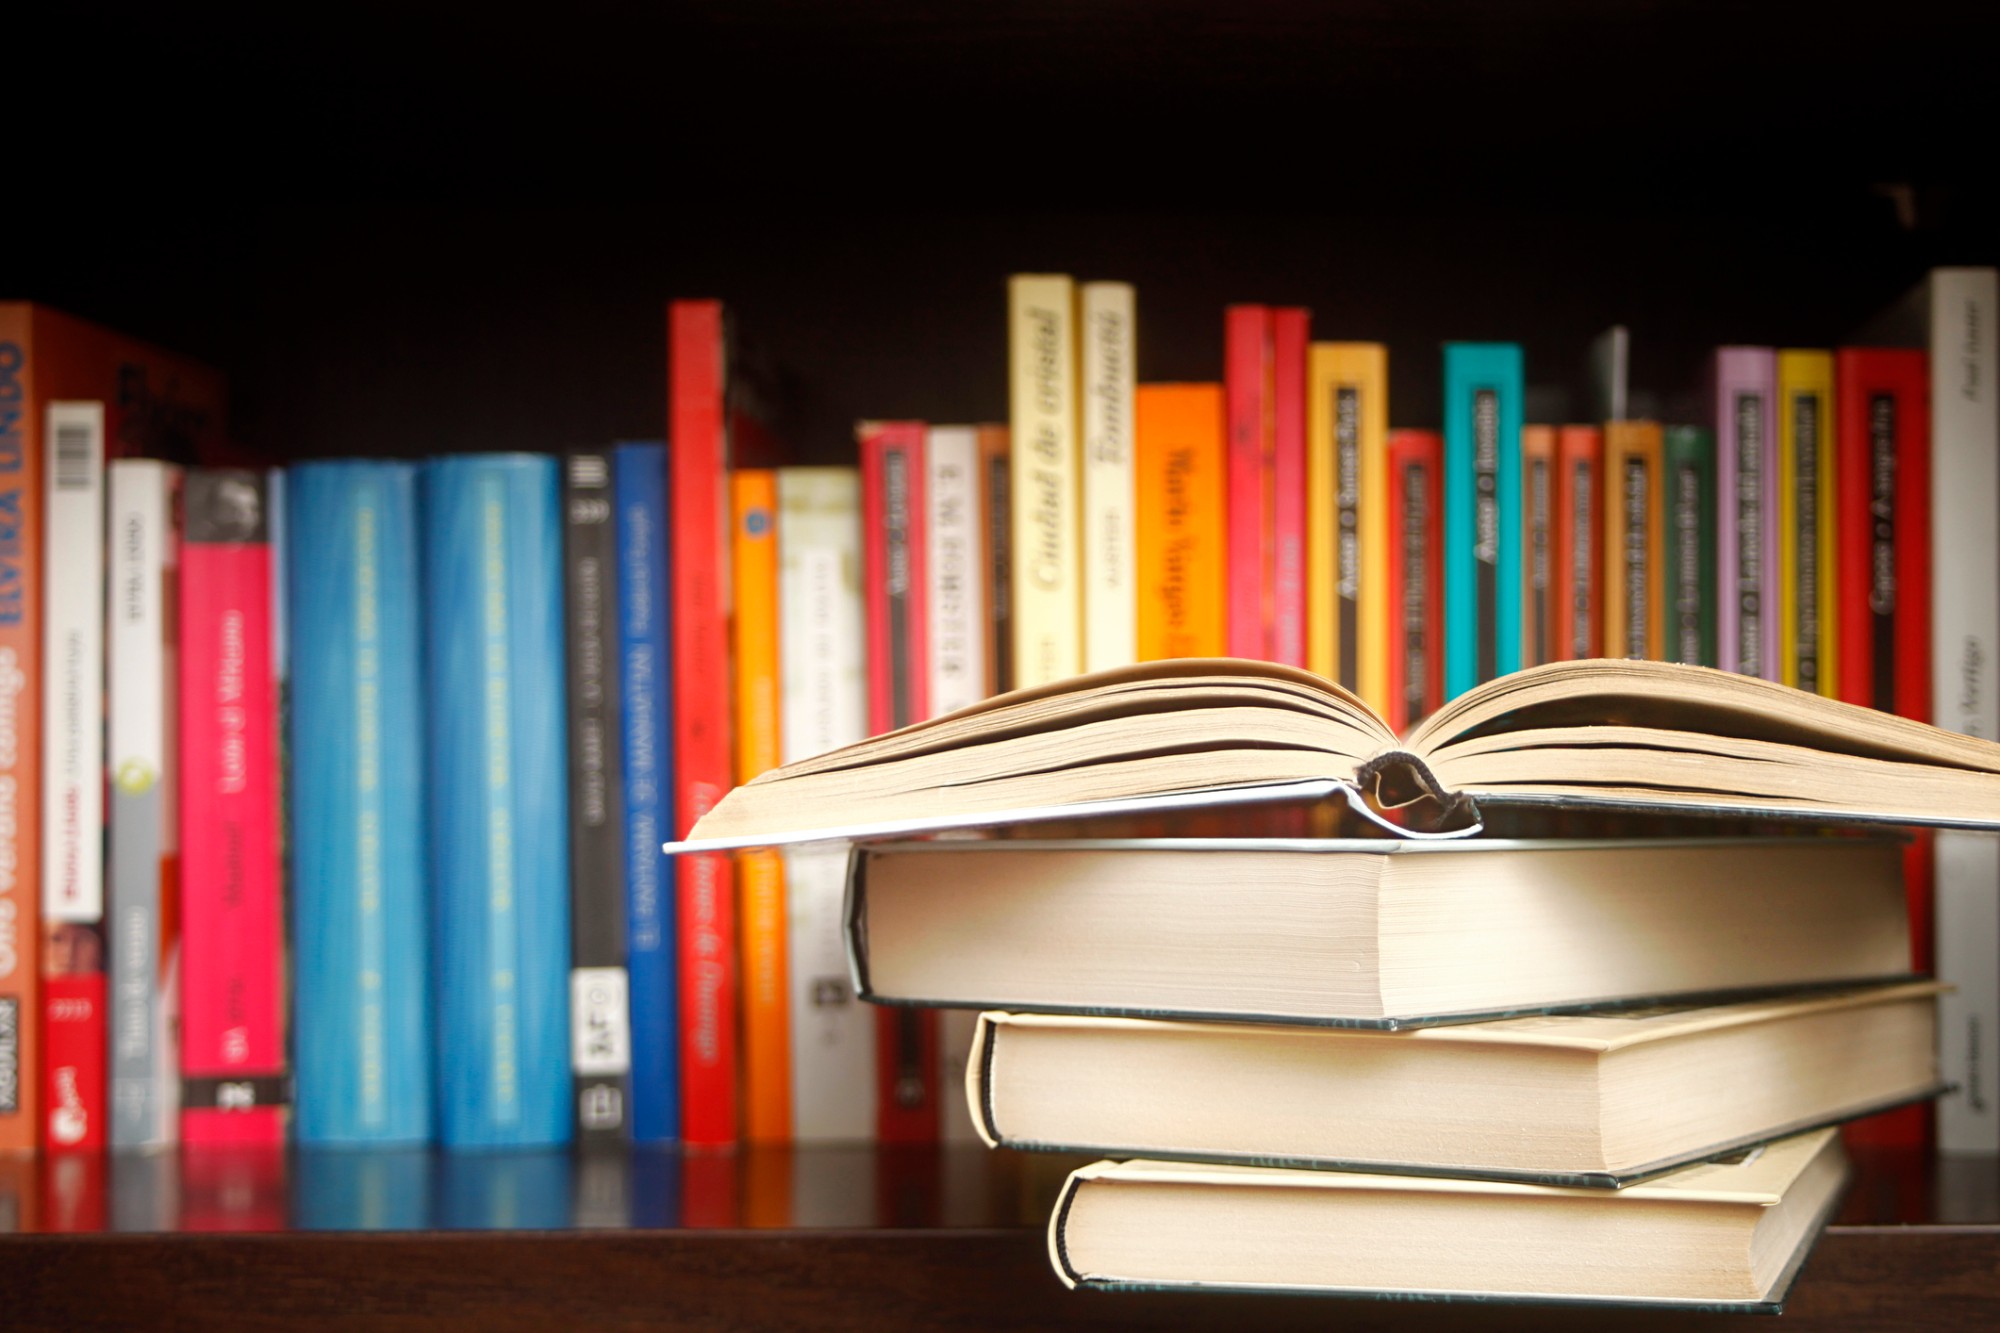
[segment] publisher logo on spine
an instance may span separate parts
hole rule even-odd
[[[13,1114],[20,1110],[20,1048],[19,1001],[12,997],[0,999],[0,1113]]]

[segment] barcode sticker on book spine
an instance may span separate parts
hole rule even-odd
[[[101,438],[103,425],[101,405],[94,403],[51,403],[49,411],[53,487],[57,490],[89,490],[95,487],[102,454]]]

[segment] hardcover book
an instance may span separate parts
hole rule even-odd
[[[1451,698],[1521,667],[1520,462],[1524,361],[1518,343],[1448,343],[1444,350],[1444,534],[1445,697]]]

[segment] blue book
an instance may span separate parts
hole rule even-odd
[[[1444,582],[1445,696],[1452,699],[1484,681],[1518,670],[1521,664],[1521,434],[1524,381],[1522,349],[1515,343],[1450,343],[1444,347]]]
[[[448,1147],[523,1147],[567,1143],[572,1129],[569,1012],[570,941],[562,539],[557,461],[537,455],[463,455],[431,460],[423,470],[424,605],[431,877],[433,912],[439,1139]]]
[[[613,456],[619,642],[623,714],[627,921],[626,943],[631,1023],[630,1132],[636,1142],[660,1142],[677,1138],[680,1119],[674,865],[659,849],[672,836],[671,693],[669,689],[666,470],[665,446],[656,442],[615,445]]]
[[[303,1145],[423,1143],[433,1133],[427,921],[415,468],[402,462],[312,462],[291,468],[284,520],[289,652],[288,789],[296,1139]]]

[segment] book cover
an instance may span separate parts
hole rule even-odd
[[[674,930],[676,865],[658,850],[674,829],[671,694],[669,681],[666,450],[660,442],[631,442],[614,445],[613,459],[624,740],[626,915],[627,966],[632,1040],[629,1115],[632,1140],[643,1144],[674,1140],[680,1132],[678,989]]]
[[[566,664],[570,894],[571,903],[570,1046],[577,1137],[583,1144],[623,1142],[628,1138],[630,1032],[625,947],[626,902],[622,707],[619,696],[615,515],[610,451],[596,449],[572,451],[563,459]]]
[[[104,766],[105,416],[98,402],[51,401],[46,409],[45,510],[49,528],[45,560],[42,725],[45,748],[42,799],[44,864],[42,890],[43,947],[42,1074],[47,1100],[43,1144],[50,1149],[102,1150],[108,1139],[106,1088],[107,1006],[104,916]]]
[[[1775,582],[1780,576],[1779,472],[1774,418],[1776,402],[1776,353],[1769,347],[1731,346],[1718,348],[1714,358],[1716,457],[1718,492],[1716,574],[1718,592],[1717,651],[1720,666],[1744,674],[1780,680],[1779,602]]]
[[[438,1142],[452,1148],[516,1148],[568,1143],[574,1120],[570,1050],[570,921],[561,490],[559,461],[546,455],[470,454],[439,458],[423,465],[422,488],[426,750],[434,981]]]
[[[1603,444],[1601,428],[1589,425],[1564,425],[1557,430],[1557,459],[1555,555],[1559,593],[1554,602],[1556,660],[1586,659],[1603,655],[1603,628],[1600,560],[1603,501]]]
[[[862,487],[863,579],[868,643],[869,731],[880,735],[929,717],[928,531],[927,472],[924,425],[914,422],[871,422],[859,427]],[[938,1135],[936,1015],[913,1010],[877,1011],[877,1137],[884,1142],[932,1142]]]
[[[777,474],[771,469],[741,469],[730,473],[732,547],[736,779],[744,783],[782,762],[780,698],[779,552]],[[767,849],[744,852],[738,858],[739,919],[744,1133],[751,1142],[783,1142],[791,1137],[789,998],[786,971],[786,889],[782,854]]]
[[[109,1146],[114,1149],[159,1147],[175,1142],[178,1128],[178,807],[175,782],[178,644],[180,468],[153,460],[126,459],[112,462],[108,471],[108,594],[106,644],[109,707],[107,739],[108,858],[106,918],[109,929]]]
[[[1435,432],[1414,430],[1389,431],[1386,444],[1389,484],[1385,539],[1388,605],[1391,623],[1386,682],[1389,708],[1382,718],[1400,736],[1444,703],[1443,604],[1443,438]]]
[[[1065,678],[1082,670],[1082,573],[1080,567],[1080,474],[1077,417],[1075,297],[1072,279],[1061,275],[1016,275],[1009,280],[1009,347],[1012,545],[1013,687],[1026,688]]]
[[[1274,569],[1275,513],[1274,360],[1272,342],[1272,311],[1264,305],[1240,304],[1225,310],[1224,384],[1227,416],[1227,518],[1226,601],[1229,656],[1268,660],[1273,648],[1272,573]]]
[[[1282,307],[1271,310],[1271,421],[1272,457],[1268,487],[1271,517],[1270,626],[1272,660],[1295,666],[1307,665],[1308,604],[1307,599],[1307,386],[1310,313],[1302,308]]]
[[[1083,668],[1098,670],[1132,663],[1135,659],[1133,410],[1136,358],[1135,292],[1129,283],[1096,281],[1079,288],[1081,368],[1081,544]]]
[[[1520,345],[1508,343],[1447,343],[1444,350],[1444,536],[1445,690],[1448,698],[1520,667],[1520,436],[1523,390],[1523,359]]]
[[[1658,423],[1646,421],[1612,421],[1604,429],[1604,466],[1607,496],[1604,532],[1604,642],[1607,655],[1650,660],[1663,660],[1664,601],[1662,495],[1662,432]]]
[[[1556,590],[1553,574],[1555,509],[1556,433],[1554,426],[1531,424],[1522,427],[1522,576],[1522,665],[1526,667],[1557,659],[1555,648],[1555,620],[1552,601]]]
[[[858,472],[850,467],[790,467],[778,474],[780,595],[781,721],[779,733],[787,763],[860,741],[868,732],[862,569],[861,493]],[[853,994],[841,931],[846,858],[843,848],[807,847],[785,851],[786,860],[794,1139],[803,1142],[868,1139],[875,1133],[875,1015]]]
[[[986,695],[1005,693],[1013,688],[1013,661],[1011,465],[1008,427],[989,424],[975,428],[981,478],[979,519],[982,536],[982,596],[987,609],[986,646]]]
[[[1834,595],[1835,517],[1838,513],[1833,462],[1833,360],[1829,351],[1781,350],[1776,355],[1777,442],[1780,546],[1779,582],[1781,679],[1786,685],[1837,698],[1837,672],[1832,652],[1838,633]]]
[[[715,301],[673,301],[668,308],[668,385],[671,606],[676,825],[683,833],[729,790],[733,782],[728,627],[730,588],[725,475],[731,461],[725,419],[726,356],[722,305]],[[705,856],[686,859],[678,868],[677,937],[681,1027],[682,1138],[692,1146],[733,1144],[738,1134],[736,932],[733,863],[728,857]]]
[[[1226,650],[1226,447],[1224,390],[1215,384],[1149,384],[1139,386],[1136,397],[1138,651],[1141,661],[1218,655]]]
[[[1698,426],[1667,426],[1662,437],[1664,630],[1662,645],[1667,660],[1712,667],[1719,664],[1716,634],[1717,600],[1715,573],[1716,536],[1714,519],[1717,507],[1714,433]]]
[[[185,478],[180,619],[181,672],[179,693],[182,900],[181,1043],[181,1139],[191,1147],[225,1144],[280,1144],[287,1133],[291,1100],[286,1058],[284,961],[278,802],[279,721],[273,650],[273,564],[266,478],[256,471],[198,468]]]
[[[1387,419],[1387,351],[1378,343],[1314,343],[1309,356],[1307,503],[1308,665],[1316,672],[1356,690],[1375,707],[1385,706],[1390,615],[1387,594],[1386,516],[1389,476],[1386,453]]]
[[[296,465],[287,482],[289,629],[292,646],[288,712],[290,925],[296,1141],[307,1145],[425,1143],[434,1131],[428,911],[416,468],[399,462],[333,461]]]

